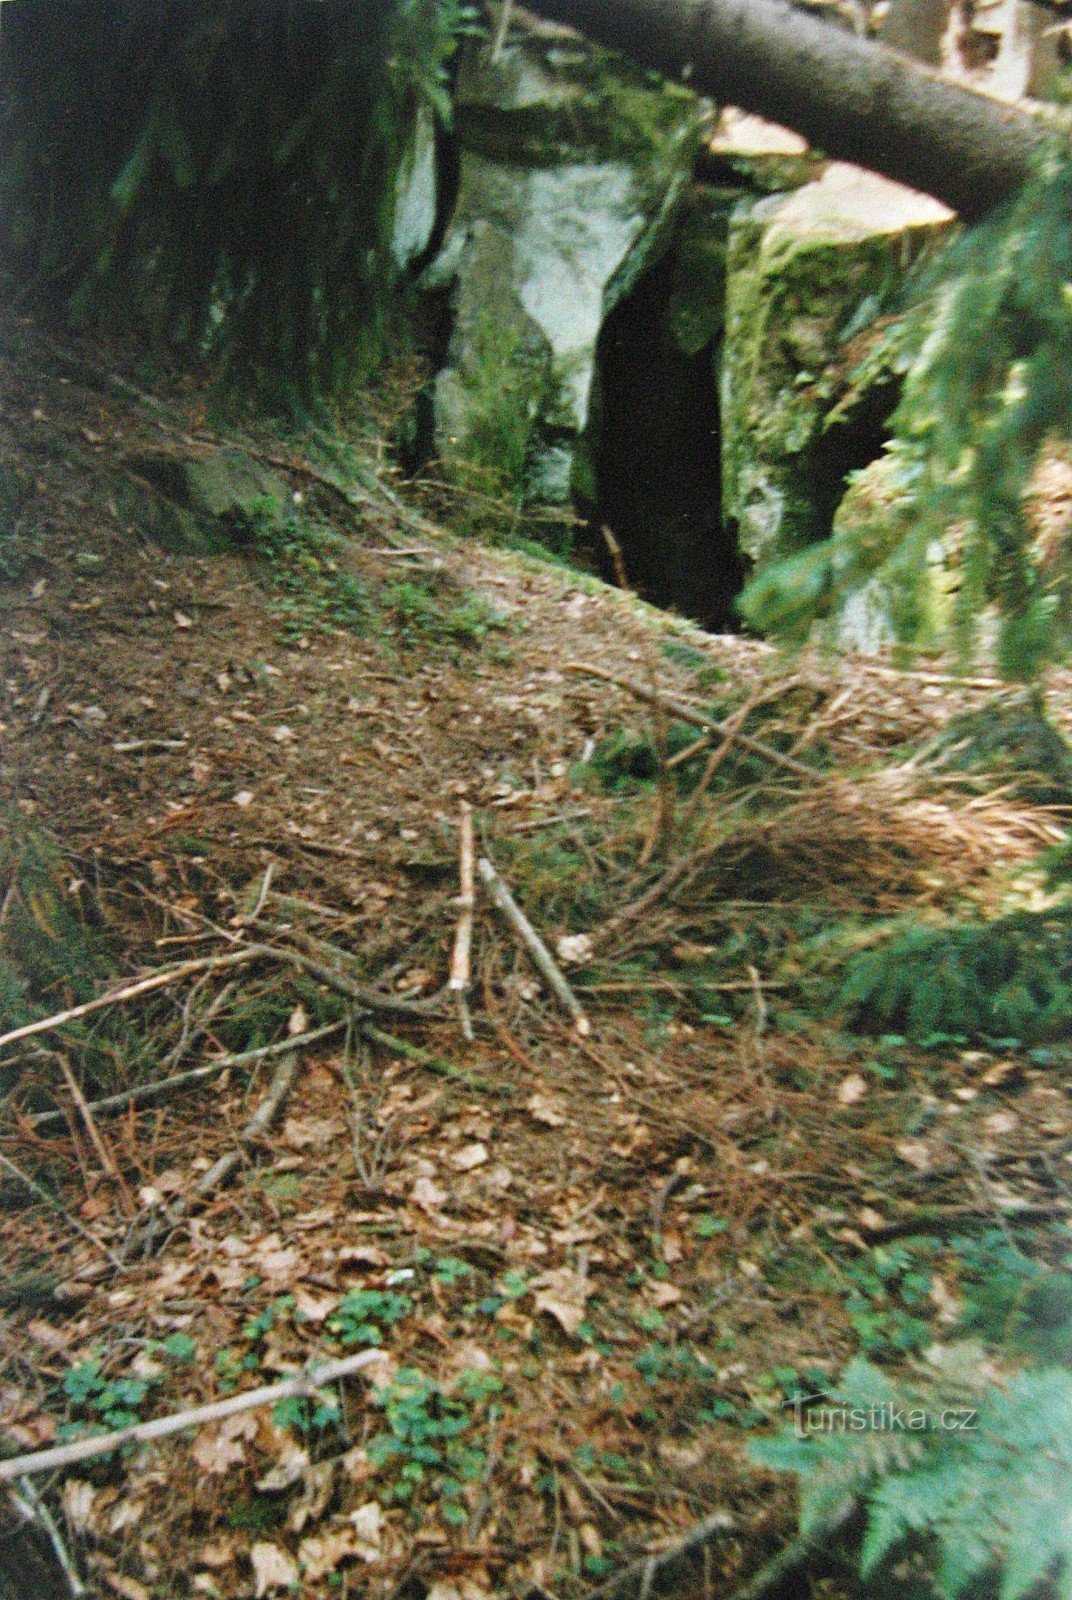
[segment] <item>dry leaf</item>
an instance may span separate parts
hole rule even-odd
[[[885,1226],[885,1218],[874,1208],[864,1206],[859,1212],[857,1219],[860,1227],[867,1232],[876,1232],[882,1230]]]
[[[337,1251],[337,1259],[341,1262],[356,1265],[363,1265],[375,1268],[388,1266],[388,1258],[382,1250],[371,1244],[342,1245]]]
[[[574,1337],[585,1318],[587,1301],[595,1291],[590,1280],[566,1267],[547,1272],[533,1281],[532,1287],[535,1291],[535,1310],[549,1314],[556,1320],[567,1334]]]
[[[292,1116],[286,1119],[283,1130],[283,1140],[292,1149],[321,1148],[331,1144],[345,1132],[345,1125],[339,1117],[307,1118]]]
[[[287,1030],[289,1037],[296,1037],[308,1030],[309,1018],[304,1006],[299,1003],[292,1012],[288,1020]]]
[[[307,1469],[302,1493],[291,1504],[287,1519],[288,1526],[294,1531],[300,1533],[307,1524],[318,1521],[324,1513],[335,1489],[336,1462],[328,1461],[311,1466]]]
[[[85,1533],[93,1527],[93,1508],[96,1492],[92,1485],[82,1480],[70,1479],[63,1484],[62,1501],[64,1513],[72,1528],[79,1533]]]
[[[565,965],[582,965],[592,960],[594,952],[592,938],[584,933],[577,935],[566,935],[559,938],[556,945],[556,950],[560,961]]]
[[[108,1532],[115,1534],[130,1526],[135,1526],[140,1522],[144,1509],[144,1501],[133,1497],[128,1497],[120,1500],[113,1510],[108,1520]]]
[[[291,1282],[300,1272],[302,1260],[298,1250],[292,1247],[283,1247],[278,1233],[271,1233],[256,1240],[250,1254],[250,1260],[264,1279]]]
[[[107,1571],[105,1576],[110,1588],[125,1600],[152,1600],[149,1590],[135,1579],[114,1571]]]
[[[356,1542],[353,1528],[345,1527],[337,1531],[309,1536],[300,1543],[298,1553],[304,1579],[308,1582],[313,1582],[337,1571],[344,1561],[356,1554]]]
[[[895,1147],[896,1152],[901,1159],[919,1172],[924,1173],[930,1170],[933,1164],[933,1156],[931,1150],[922,1140],[906,1139],[897,1143]]]
[[[310,1459],[307,1451],[297,1446],[293,1446],[286,1450],[273,1467],[262,1477],[256,1481],[257,1489],[264,1492],[278,1492],[286,1489],[303,1477],[310,1464]]]
[[[299,1569],[292,1557],[280,1547],[266,1542],[257,1542],[250,1548],[250,1558],[254,1572],[256,1600],[273,1590],[286,1589],[299,1584]]]
[[[316,1324],[323,1323],[338,1304],[338,1296],[333,1294],[318,1296],[300,1286],[293,1290],[294,1308],[302,1320]]]
[[[982,1083],[989,1087],[998,1087],[1007,1086],[1020,1080],[1024,1074],[1020,1063],[1013,1061],[1001,1061],[996,1063],[984,1072],[981,1079]]]
[[[235,1550],[230,1544],[222,1540],[207,1543],[200,1549],[199,1558],[201,1564],[211,1569],[218,1569],[228,1565],[235,1559]]]
[[[458,1172],[468,1172],[486,1163],[489,1159],[487,1147],[478,1141],[464,1147],[453,1155],[451,1159],[451,1164]]]
[[[383,1514],[382,1508],[377,1501],[369,1501],[351,1514],[350,1519],[354,1531],[355,1541],[355,1551],[361,1559],[370,1564],[380,1559],[382,1548]]]
[[[1000,1111],[986,1117],[984,1125],[989,1135],[996,1137],[1001,1137],[1013,1133],[1019,1125],[1019,1117],[1011,1111]]]
[[[215,1429],[202,1429],[196,1437],[192,1449],[194,1461],[205,1472],[218,1475],[245,1461],[244,1441],[254,1437],[258,1428],[258,1421],[250,1412],[228,1418]]]
[[[671,1283],[665,1282],[657,1282],[651,1285],[651,1297],[655,1305],[661,1309],[679,1303],[683,1297],[682,1291]]]
[[[549,1098],[539,1093],[534,1093],[526,1103],[526,1109],[535,1120],[549,1127],[559,1127],[565,1125],[568,1119],[561,1109]]]
[[[837,1097],[840,1104],[847,1106],[853,1105],[863,1098],[867,1091],[867,1082],[861,1074],[855,1073],[844,1078],[838,1088]]]
[[[430,1177],[419,1177],[409,1194],[411,1202],[427,1213],[434,1214],[447,1199],[447,1191],[437,1186]]]

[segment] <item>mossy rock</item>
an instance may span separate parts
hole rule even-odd
[[[236,447],[220,447],[195,457],[177,457],[165,451],[148,452],[133,462],[132,477],[115,488],[122,513],[136,523],[143,536],[178,554],[212,554],[229,547],[237,534],[266,517],[281,528],[289,502],[289,490],[281,477]]]
[[[741,205],[733,217],[728,248],[726,329],[722,376],[723,509],[727,520],[738,528],[742,552],[760,566],[796,553],[829,534],[847,465],[827,426],[852,382],[841,356],[845,344],[895,304],[912,263],[952,227],[952,215],[937,202],[858,169],[835,162],[815,181],[792,193]],[[857,380],[855,402],[858,407],[866,393]]]
[[[825,159],[811,148],[800,135],[757,116],[729,107],[721,113],[705,141],[704,170],[706,176],[734,183],[758,194],[782,193],[819,179],[826,164]]]
[[[688,186],[701,127],[700,101],[688,91],[662,82],[557,28],[518,23],[495,60],[474,46],[461,65],[456,94],[456,126],[461,165],[458,203],[442,252],[423,280],[427,289],[453,288],[456,317],[446,365],[434,388],[436,448],[451,470],[464,477],[468,464],[499,475],[505,492],[531,502],[566,503],[570,499],[577,439],[588,424],[597,340],[604,320],[669,240],[674,214]]]

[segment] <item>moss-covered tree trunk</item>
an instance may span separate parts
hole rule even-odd
[[[867,167],[937,197],[968,218],[981,216],[1020,189],[1045,136],[1043,128],[1022,110],[945,81],[938,74],[881,46],[815,19],[782,0],[528,0],[531,9],[625,53],[672,79],[686,75],[693,88],[795,129],[828,154]]]

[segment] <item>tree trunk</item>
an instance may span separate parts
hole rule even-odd
[[[979,217],[1014,194],[1023,183],[1046,136],[1042,125],[1021,109],[951,83],[886,48],[814,19],[783,0],[526,0],[530,11],[574,28],[674,80],[682,77],[721,104],[735,105],[796,130],[826,154],[864,166],[938,198],[969,219]]]
[[[951,8],[951,0],[892,0],[879,36],[883,44],[907,56],[935,67],[941,65],[942,53],[941,48]]]

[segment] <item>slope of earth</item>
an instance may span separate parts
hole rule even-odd
[[[64,1546],[96,1595],[337,1595],[475,1600],[489,1593],[584,1595],[636,1555],[669,1547],[700,1516],[725,1513],[705,1569],[710,1592],[728,1593],[792,1530],[792,1497],[748,1463],[747,1440],[864,1347],[898,1360],[957,1322],[958,1259],[944,1250],[949,1229],[1047,1223],[1046,1250],[1068,1232],[1069,1093],[1037,1052],[857,1039],[821,1020],[830,930],[861,944],[895,915],[1002,909],[1039,891],[1016,875],[1061,834],[1064,813],[1001,782],[956,780],[924,759],[950,720],[991,702],[998,685],[876,663],[787,661],[759,643],[707,636],[561,566],[463,540],[397,500],[371,469],[345,482],[294,444],[247,430],[238,445],[288,488],[290,511],[226,528],[214,553],[171,553],[149,535],[160,520],[145,459],[187,462],[219,449],[198,394],[139,395],[106,352],[61,354],[25,326],[6,333],[0,463],[21,507],[5,527],[2,575],[0,1033],[149,976],[160,984],[2,1046],[0,1440],[5,1454],[205,1403],[370,1345],[386,1359],[319,1400],[264,1407],[39,1480]],[[576,1028],[489,903],[477,902],[467,1020],[446,989],[458,918],[458,828],[465,805],[475,809],[478,839],[560,960],[590,1027]],[[917,1296],[874,1274],[878,1250],[924,1219]],[[152,1101],[87,1105],[202,1066],[211,1070]],[[1050,709],[1069,727],[1072,695],[1055,680]],[[248,1125],[269,1094],[276,1117]]]

